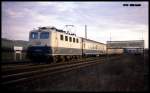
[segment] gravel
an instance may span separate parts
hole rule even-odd
[[[12,90],[10,87],[8,90],[25,91],[35,91],[39,92],[52,91],[66,91],[73,92],[71,91],[93,92],[117,91],[147,91],[148,89],[148,84],[146,83],[148,79],[144,74],[146,73],[145,71],[145,67],[147,70],[148,66],[145,66],[145,62],[146,64],[148,60],[143,60],[143,57],[139,55],[133,56],[135,55],[123,55],[118,58],[114,59],[109,59],[105,60],[106,62],[99,64],[86,67],[75,70],[69,71],[64,73],[56,74],[58,75],[53,75],[46,77],[41,78],[43,79],[38,79],[31,82],[29,82],[19,85],[13,86]],[[146,82],[145,80],[146,78]]]

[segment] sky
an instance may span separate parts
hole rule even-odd
[[[29,39],[29,32],[35,28],[39,27],[40,26],[54,26],[59,29],[68,30],[80,37],[85,37],[85,25],[87,25],[87,38],[93,40],[104,43],[106,43],[106,41],[114,41],[135,40],[139,40],[144,39],[145,44],[145,48],[148,48],[148,2],[97,2],[63,2],[29,2],[14,2],[9,1],[5,2],[3,0],[2,5],[2,38],[7,38],[13,40],[24,40],[28,41]],[[129,4],[133,3],[136,4],[140,4],[142,5],[138,7],[128,6],[123,6],[124,3]],[[72,27],[67,27],[64,25],[75,25]]]

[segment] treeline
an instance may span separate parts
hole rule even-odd
[[[2,38],[2,47],[1,45],[2,52],[14,52],[14,46],[19,46],[23,47],[23,52],[25,52],[26,51],[29,44],[29,42],[28,41],[18,40],[11,40],[4,38]]]

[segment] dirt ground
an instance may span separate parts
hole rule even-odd
[[[36,91],[40,92],[50,91],[82,91],[91,92],[99,91],[97,92],[117,91],[147,91],[148,89],[148,55],[143,56],[139,55],[119,55],[121,56],[107,57],[105,58],[105,62],[100,64],[90,66],[75,70],[71,71],[70,71],[56,75],[53,75],[42,79],[36,80],[32,82],[28,82],[27,84],[18,85],[18,87],[16,84],[15,89],[18,91]]]

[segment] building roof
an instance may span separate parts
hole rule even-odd
[[[96,41],[89,39],[88,39],[81,37],[82,38],[85,40],[97,43],[103,44],[105,44],[97,41]]]
[[[109,44],[109,42],[114,43],[121,43],[134,42],[144,42],[144,40],[128,40],[126,41],[107,41]]]

